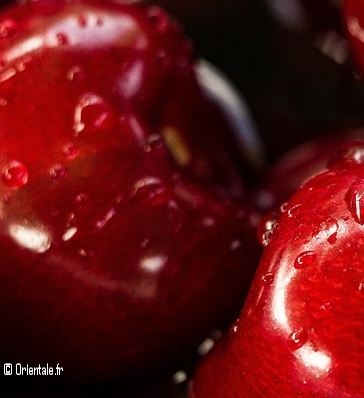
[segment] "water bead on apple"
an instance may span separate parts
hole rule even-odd
[[[197,347],[212,329],[226,325],[238,310],[254,269],[259,251],[254,234],[254,214],[247,202],[246,188],[234,159],[239,158],[231,127],[217,104],[210,100],[197,80],[196,63],[191,44],[178,23],[158,8],[112,1],[85,0],[78,2],[41,0],[12,6],[4,10],[1,16],[4,28],[0,44],[0,103],[1,133],[0,168],[2,172],[0,187],[1,214],[0,221],[0,316],[4,327],[0,336],[0,358],[6,362],[62,364],[65,378],[77,381],[136,378],[141,374],[170,372],[193,355]]]
[[[329,164],[329,169],[307,181],[276,214],[274,228],[265,221],[271,232],[253,284],[240,317],[220,343],[199,369],[191,387],[190,397],[197,398],[213,397],[220,398],[287,398],[298,396],[305,398],[358,397],[364,395],[363,350],[361,332],[363,325],[363,291],[364,265],[362,260],[364,244],[363,227],[363,194],[364,190],[363,142],[348,145],[336,155]]]

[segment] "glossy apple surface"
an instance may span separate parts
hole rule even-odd
[[[364,201],[364,148],[362,144],[358,144],[330,165],[330,169],[310,180],[293,196],[274,223],[256,276],[241,315],[224,340],[216,348],[198,371],[191,389],[190,398],[289,398],[293,397],[312,398],[330,398],[337,397],[356,398],[364,396],[364,373],[362,365],[364,360],[362,332],[364,325],[363,289],[364,283],[364,232]]]
[[[0,318],[3,326],[0,335],[0,357],[3,362],[59,365],[64,368],[64,377],[75,380],[96,380],[121,377],[135,377],[142,371],[159,372],[185,360],[211,329],[226,323],[237,310],[255,263],[257,251],[242,183],[230,153],[229,127],[214,105],[207,100],[196,81],[191,45],[176,22],[158,8],[127,5],[114,1],[77,1],[41,0],[12,7],[1,13],[0,68]]]
[[[267,170],[255,199],[258,207],[263,211],[270,211],[275,209],[282,205],[305,181],[326,170],[328,164],[335,155],[338,150],[343,154],[347,149],[350,153],[351,142],[357,142],[364,141],[364,129],[356,129],[354,130],[348,130],[332,132],[314,140],[306,142],[289,150],[282,156]]]

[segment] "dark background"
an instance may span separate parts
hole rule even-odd
[[[350,60],[344,65],[339,65],[325,55],[313,44],[320,35],[334,29],[338,35],[342,34],[342,24],[338,10],[328,8],[324,0],[304,0],[309,18],[309,23],[304,31],[293,31],[280,26],[269,14],[264,0],[160,0],[158,2],[183,21],[186,31],[195,41],[197,53],[219,66],[230,77],[246,98],[267,148],[268,160],[272,160],[287,149],[307,139],[345,128],[362,126],[364,119],[364,91],[362,83],[353,76]]]

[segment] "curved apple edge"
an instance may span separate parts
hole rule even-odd
[[[198,81],[209,98],[220,107],[227,120],[231,125],[242,154],[254,168],[258,170],[262,169],[265,163],[265,153],[263,144],[259,133],[247,104],[245,100],[225,74],[216,67],[204,59],[201,59],[197,62],[196,71]]]

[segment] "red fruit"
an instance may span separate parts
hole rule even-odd
[[[362,338],[364,323],[363,289],[364,283],[364,211],[364,167],[363,156],[364,146],[356,145],[349,158],[346,154],[332,163],[329,170],[307,182],[291,199],[277,220],[277,225],[265,251],[246,303],[239,319],[222,342],[197,372],[190,397],[197,398],[213,397],[218,398],[331,398],[335,397],[356,398],[364,396],[364,342]]]
[[[0,41],[1,68],[0,73],[0,168],[2,175],[0,186],[1,219],[0,228],[0,318],[3,326],[0,335],[0,358],[5,362],[64,367],[64,377],[97,379],[134,376],[142,370],[160,371],[186,359],[211,329],[225,324],[237,310],[256,259],[256,248],[239,172],[227,153],[229,128],[217,109],[207,100],[196,81],[190,43],[185,38],[178,24],[159,9],[133,6],[114,1],[95,0],[79,1],[42,0],[12,7],[1,15],[2,37]]]
[[[277,161],[267,172],[262,184],[263,188],[259,190],[256,199],[258,205],[263,211],[272,210],[277,208],[290,198],[290,197],[305,181],[326,170],[327,165],[329,161],[338,150],[345,151],[348,146],[350,148],[353,143],[347,140],[364,141],[364,131],[360,129],[338,132],[333,133],[329,136],[319,138],[305,143],[290,150]]]

